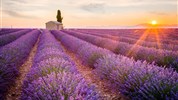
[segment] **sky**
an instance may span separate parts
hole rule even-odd
[[[52,20],[54,21],[56,20],[57,10],[60,8],[63,19],[63,23],[64,27],[78,27],[101,26],[130,26],[137,25],[145,23],[149,23],[152,20],[156,20],[160,24],[178,24],[178,0],[1,0],[1,4],[0,5],[1,11],[0,15],[1,19],[1,27],[12,27],[35,28],[43,28],[45,27],[45,23]]]

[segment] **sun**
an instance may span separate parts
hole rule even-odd
[[[151,23],[153,25],[157,25],[157,21],[156,20],[152,20]]]

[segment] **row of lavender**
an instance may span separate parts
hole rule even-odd
[[[109,31],[107,35],[106,32],[104,35],[103,32],[91,32],[89,31],[88,33],[88,30],[81,30],[83,31],[79,30],[72,30],[72,31],[84,33],[93,35],[102,37],[107,38],[118,41],[123,42],[129,43],[131,44],[135,44],[146,47],[160,49],[164,49],[168,50],[177,51],[178,49],[178,45],[174,44],[160,43],[160,42],[157,38],[157,42],[152,42],[141,40],[136,39],[132,38],[134,36],[130,37],[126,37],[121,35],[122,36],[114,36],[109,34]],[[150,34],[148,33],[144,34],[146,35],[141,36],[141,38],[145,38],[147,34]],[[160,38],[159,36],[158,38]]]
[[[81,59],[84,63],[90,65],[90,67],[94,68],[93,73],[97,75],[102,80],[107,80],[110,87],[112,87],[119,95],[119,91],[120,92],[125,95],[132,99],[136,99],[143,100],[143,99],[150,100],[161,100],[165,99],[172,100],[178,98],[178,73],[169,68],[165,69],[152,64],[148,64],[145,60],[144,62],[138,61],[133,61],[135,60],[120,55],[116,55],[107,50],[95,46],[89,43],[72,36],[69,35],[60,31],[52,31],[53,35],[58,39],[70,50],[77,54]]]
[[[18,31],[23,30],[21,29],[1,29],[0,31],[0,35],[4,35],[7,34]]]
[[[16,77],[19,75],[19,71],[18,70],[19,68],[24,62],[27,58],[33,46],[37,40],[38,36],[41,33],[37,30],[33,30],[33,31],[21,37],[15,41],[10,43],[6,45],[1,48],[0,49],[0,98],[3,99],[4,99],[7,92],[10,86],[13,85],[14,82]]]
[[[85,32],[85,31],[93,33],[97,33],[108,34],[114,36],[119,36],[132,38],[137,40],[144,35],[146,35],[144,39],[146,41],[152,42],[156,42],[158,37],[161,43],[172,44],[176,44],[174,45],[178,44],[178,43],[177,39],[178,35],[177,36],[178,32],[177,33],[176,29],[124,29],[116,30],[118,29],[114,30],[113,29],[109,30],[105,29],[106,30],[94,29],[83,30],[79,29],[84,32]]]
[[[63,30],[63,32],[67,32],[66,33],[74,36],[84,40],[100,47],[105,48],[112,51],[117,54],[120,54],[125,56],[132,57],[137,60],[146,60],[148,62],[154,62],[160,66],[162,65],[162,66],[166,65],[166,67],[171,67],[175,69],[176,70],[178,70],[178,52],[176,51],[170,51],[158,49],[152,48],[143,47],[138,45],[134,45],[122,42],[119,42],[109,39],[96,36],[87,34],[83,34],[76,32],[74,32]]]
[[[15,32],[14,32],[0,36],[0,47],[1,47],[17,39],[23,35],[31,31],[30,29],[25,29],[27,30],[22,30]]]
[[[21,100],[98,100],[99,98],[99,94],[95,90],[93,86],[88,85],[84,78],[79,74],[76,68],[76,66],[64,52],[64,51],[59,43],[49,31],[45,30],[43,30],[38,46],[37,52],[35,56],[33,65],[30,71],[27,75],[23,85],[23,89],[21,97]]]

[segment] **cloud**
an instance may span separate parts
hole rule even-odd
[[[23,0],[9,0],[7,1],[14,2],[23,3],[27,3],[27,1]]]
[[[152,11],[148,13],[156,15],[165,16],[169,14],[162,12],[161,12]]]
[[[3,12],[10,16],[15,17],[26,18],[33,19],[37,19],[39,17],[34,16],[26,15],[19,13],[15,11],[7,10],[3,10]]]
[[[2,8],[7,11],[3,11],[3,17],[9,16],[6,18],[13,19],[15,23],[16,19],[21,18],[29,20],[29,19],[33,19],[38,18],[41,22],[45,22],[49,20],[55,20],[56,12],[57,9],[60,9],[62,11],[62,15],[64,18],[64,25],[65,23],[69,24],[70,23],[74,25],[79,23],[74,23],[75,22],[87,23],[92,23],[92,21],[97,24],[104,24],[103,20],[107,20],[108,24],[116,23],[117,20],[119,23],[123,21],[123,23],[127,21],[127,23],[133,23],[135,22],[130,22],[125,19],[132,20],[138,19],[138,14],[141,21],[145,18],[149,15],[156,17],[156,16],[160,17],[162,16],[166,18],[169,18],[177,13],[176,5],[177,0],[1,0],[3,4]],[[74,22],[69,21],[73,21],[74,19]],[[153,11],[155,12],[150,12]]]
[[[81,9],[88,12],[99,13],[105,13],[105,6],[107,6],[103,3],[88,3],[90,4],[86,4],[80,5],[80,9]]]

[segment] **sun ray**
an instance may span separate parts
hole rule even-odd
[[[128,52],[127,55],[128,56],[134,55],[133,56],[138,52],[137,51],[138,48],[137,47],[136,49],[137,45],[142,45],[142,41],[151,40],[151,41],[155,41],[156,43],[155,42],[155,47],[157,47],[159,49],[163,48],[161,46],[162,42],[161,44],[161,40],[160,37],[161,39],[160,33],[161,29],[160,31],[157,27],[157,23],[158,24],[156,20],[153,20],[149,23],[152,25],[148,28],[147,28],[137,41],[131,48]],[[134,33],[137,33],[135,30]],[[134,52],[135,54],[133,54]]]
[[[158,48],[159,49],[163,48],[161,46],[160,33],[158,29],[156,28],[151,29],[153,28],[149,29],[145,30],[145,31],[142,35],[132,47],[129,51],[128,50],[127,56],[134,55],[133,53],[136,53],[137,50],[135,50],[139,48],[135,48],[138,46],[136,45],[142,45],[142,41],[146,40],[146,39],[150,34],[152,34],[150,35],[155,37],[156,45]]]
[[[158,50],[159,49],[163,48],[161,46],[160,36],[159,31],[158,29],[154,29],[154,33],[156,36],[156,42],[158,46]]]
[[[149,31],[149,29],[145,30],[145,32],[143,34],[132,47],[129,51],[128,50],[127,56],[131,56],[129,55],[133,54],[133,52],[136,48],[137,45],[142,43],[143,39],[144,41],[148,35]]]

